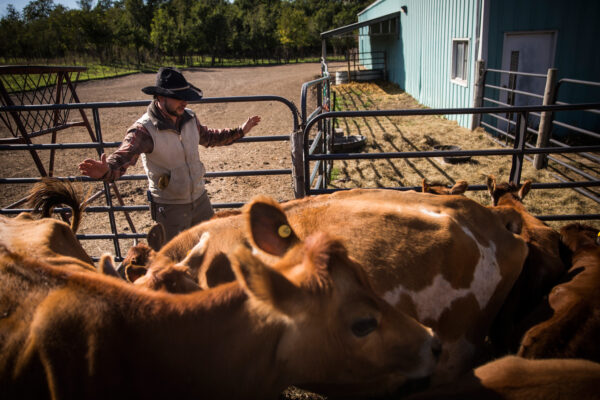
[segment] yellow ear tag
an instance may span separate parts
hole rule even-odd
[[[292,232],[290,226],[286,224],[282,225],[278,228],[278,233],[280,237],[285,238],[289,237],[290,236]]]

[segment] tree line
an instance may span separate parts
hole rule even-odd
[[[139,65],[168,58],[184,65],[195,57],[207,57],[213,66],[217,59],[228,58],[257,60],[272,59],[288,61],[295,58],[319,55],[321,51],[320,33],[338,27],[356,22],[358,13],[374,0],[121,0],[78,0],[79,9],[69,9],[51,0],[33,0],[20,13],[9,3],[6,14],[0,21],[0,52],[5,61],[12,59],[47,59],[74,56],[91,56],[103,63],[120,62],[133,62]],[[328,40],[329,52],[340,54],[356,45],[355,38],[347,37]]]

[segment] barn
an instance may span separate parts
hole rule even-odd
[[[382,68],[386,79],[397,84],[420,103],[431,108],[463,108],[476,106],[521,105],[542,105],[547,79],[554,91],[548,103],[592,103],[600,99],[600,54],[595,50],[600,34],[600,25],[596,22],[600,11],[600,2],[593,0],[575,0],[568,2],[557,0],[453,0],[447,1],[425,0],[377,0],[358,14],[358,23],[321,33],[323,41],[351,30],[358,31],[358,54],[365,68]],[[597,113],[581,112],[564,112],[555,119],[587,130],[599,132],[600,120]],[[505,131],[510,122],[493,116],[484,116],[483,127]],[[481,122],[471,114],[449,116],[462,126],[474,128]],[[373,67],[371,60],[378,58],[376,54],[384,54],[385,65]],[[564,131],[565,127],[555,124],[556,131]],[[539,118],[530,125],[539,125]]]

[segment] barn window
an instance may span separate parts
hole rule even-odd
[[[451,78],[453,82],[463,85],[467,86],[468,66],[468,61],[469,39],[453,39],[452,60],[452,67]]]
[[[369,36],[377,36],[398,35],[398,29],[397,18],[392,18],[387,20],[382,21],[369,25]]]

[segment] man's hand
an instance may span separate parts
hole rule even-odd
[[[252,116],[247,119],[247,120],[241,127],[245,136],[251,129],[259,123],[261,119],[260,116]]]
[[[92,159],[86,159],[78,165],[78,167],[81,173],[95,179],[99,179],[103,177],[109,169],[109,167],[106,161],[106,154],[103,153],[101,156],[101,160],[99,161]]]

